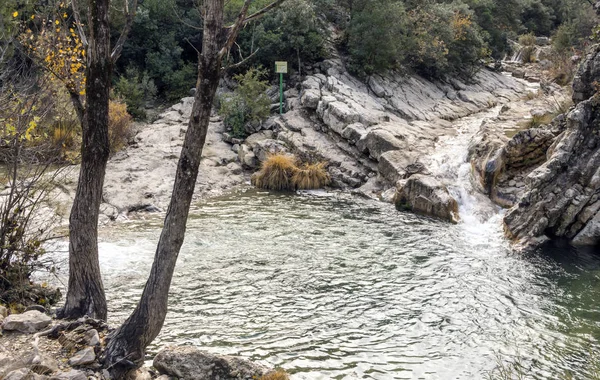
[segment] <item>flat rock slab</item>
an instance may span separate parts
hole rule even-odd
[[[255,379],[260,377],[269,372],[269,369],[261,365],[236,357],[214,355],[193,347],[186,346],[184,347],[170,347],[163,350],[154,358],[153,365],[160,373],[188,380],[212,380],[217,379],[221,380],[238,379]]]
[[[93,363],[96,359],[96,354],[95,356],[94,348],[90,347],[87,347],[82,350],[77,352],[74,356],[69,359],[69,364],[73,366],[80,366],[89,364]]]
[[[2,329],[9,331],[17,331],[25,333],[34,333],[50,325],[52,319],[47,315],[35,310],[31,310],[21,314],[12,314],[5,318],[2,324]]]

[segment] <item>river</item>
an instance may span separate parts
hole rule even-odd
[[[512,254],[499,228],[488,227],[479,233],[465,223],[453,225],[407,213],[399,213],[391,205],[335,193],[326,196],[269,194],[248,190],[203,202],[193,211],[171,289],[169,314],[161,333],[150,349],[151,354],[167,344],[191,344],[212,352],[240,355],[289,370],[295,379],[324,379],[361,378],[384,379],[479,379],[501,362],[520,361],[532,378],[545,379],[569,369],[581,377],[589,368],[587,361],[600,337],[598,302],[600,260],[594,253],[557,246],[527,257]],[[115,324],[126,318],[138,300],[149,271],[162,222],[160,218],[117,225],[101,232],[100,254],[111,323]],[[490,220],[489,225],[498,225],[497,220]]]

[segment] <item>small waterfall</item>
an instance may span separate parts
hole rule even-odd
[[[481,125],[484,120],[498,115],[500,107],[495,107],[489,110],[457,120],[454,124],[457,134],[446,138],[441,138],[437,144],[435,150],[427,165],[433,175],[446,185],[450,193],[458,201],[461,223],[467,232],[472,233],[475,238],[487,238],[491,235],[500,234],[499,227],[500,214],[501,208],[493,204],[489,198],[475,189],[471,180],[471,166],[467,159],[469,144],[472,138],[479,130]],[[482,234],[482,229],[490,232]]]

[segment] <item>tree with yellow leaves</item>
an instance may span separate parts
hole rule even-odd
[[[106,166],[110,152],[109,131],[109,98],[113,65],[120,55],[125,41],[131,27],[137,6],[137,0],[125,0],[123,11],[126,21],[116,45],[111,50],[109,20],[110,0],[89,0],[86,6],[88,25],[82,25],[78,1],[71,0],[69,4],[59,3],[55,17],[39,18],[34,14],[27,24],[37,25],[38,32],[25,28],[21,41],[37,64],[47,70],[55,79],[63,83],[71,98],[82,127],[81,164],[77,189],[70,216],[69,235],[69,282],[65,305],[56,314],[61,318],[76,319],[85,315],[105,320],[107,316],[107,306],[99,268],[97,234],[98,217]]]

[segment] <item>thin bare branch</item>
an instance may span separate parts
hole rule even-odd
[[[228,70],[240,67],[242,65],[252,58],[260,49],[261,48],[257,48],[254,52],[252,52],[249,56],[234,64],[229,65],[223,68],[223,70]]]
[[[111,60],[114,64],[120,56],[125,42],[129,33],[136,14],[138,0],[133,0],[131,8],[130,10],[128,0],[124,0],[125,6],[126,22],[120,35],[111,54]]]
[[[228,36],[226,41],[224,45],[219,52],[218,55],[221,60],[225,55],[230,50],[238,35],[240,29],[243,25],[249,8],[253,0],[245,0],[245,1],[239,13],[236,21],[234,25],[230,28]]]
[[[83,28],[83,24],[81,23],[81,19],[78,5],[77,0],[71,0],[71,4],[73,12],[74,17],[76,22],[76,26],[81,40],[84,47],[87,47],[88,45],[87,37]]]
[[[186,22],[187,21],[184,21],[177,11],[175,5],[175,3],[172,3],[172,8],[173,12],[179,21],[184,25],[196,30],[203,30],[203,27],[196,26]]]

